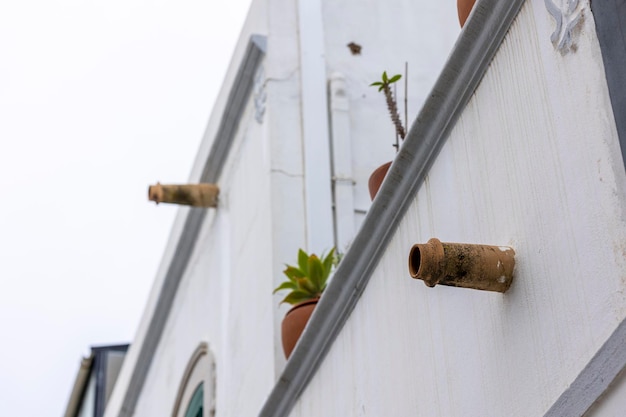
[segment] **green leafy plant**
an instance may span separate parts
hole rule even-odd
[[[298,266],[287,265],[283,273],[288,279],[279,285],[274,291],[274,293],[283,290],[289,290],[288,294],[280,303],[295,304],[320,297],[326,286],[330,274],[338,262],[338,258],[333,247],[326,256],[319,257],[314,254],[308,254],[301,249],[298,251]]]
[[[406,131],[401,121],[397,106],[396,100],[391,90],[391,85],[400,80],[402,76],[397,74],[389,78],[385,70],[382,74],[381,81],[374,82],[369,86],[379,87],[378,91],[384,93],[388,109],[397,134],[402,139],[404,139],[406,135]],[[398,144],[396,139],[396,145],[394,145],[397,149]]]

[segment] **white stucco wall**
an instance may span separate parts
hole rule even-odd
[[[303,157],[299,62],[298,25],[296,0],[273,0],[268,3],[268,49],[266,58],[263,64],[265,90],[267,95],[266,110],[263,123],[267,126],[268,136],[263,152],[269,158],[271,182],[269,191],[273,209],[268,213],[272,227],[271,239],[273,272],[269,279],[273,289],[283,281],[282,271],[286,263],[295,263],[297,251],[300,247],[308,251],[321,250],[307,247],[306,214],[305,206]],[[280,338],[281,321],[289,306],[285,305],[279,306],[281,294],[272,295],[268,293],[258,293],[259,297],[271,297],[274,325],[272,336],[275,342],[274,357],[274,376],[278,376],[283,368],[285,361]]]
[[[356,308],[293,411],[291,416],[461,416],[465,417],[540,416],[547,411],[626,316],[626,212],[626,181],[592,16],[587,3],[583,3],[583,21],[575,35],[577,50],[563,55],[554,50],[549,38],[555,24],[541,0],[528,0],[401,223]],[[435,236],[442,241],[510,245],[517,251],[515,281],[506,295],[447,287],[430,288],[410,278],[406,267],[410,246]]]
[[[384,6],[375,0],[345,2],[321,1],[323,25],[320,29],[324,38],[324,51],[326,62],[326,79],[330,80],[333,74],[340,74],[344,77],[349,108],[348,140],[352,155],[354,222],[355,233],[371,203],[367,186],[368,177],[375,168],[393,158],[394,129],[389,119],[383,95],[368,85],[380,78],[382,71],[387,70],[390,74],[404,71],[404,63],[409,60],[409,120],[414,117],[444,64],[459,31],[454,4],[396,0],[386,2]],[[274,287],[283,281],[284,264],[295,262],[298,248],[318,253],[330,249],[326,247],[307,247],[306,216],[321,216],[318,212],[307,213],[304,198],[305,187],[301,98],[301,71],[298,2],[293,0],[273,0],[268,2],[268,51],[263,66],[268,112],[265,117],[269,133],[268,150],[271,161],[272,225],[273,237]],[[285,362],[280,343],[280,323],[289,306],[275,306],[275,372],[279,376]],[[353,55],[347,46],[351,41],[362,45],[361,55]],[[399,85],[398,95],[404,100],[403,86]],[[276,305],[282,297],[279,293],[273,298]],[[339,250],[344,251],[348,248],[340,245]],[[318,88],[328,88],[327,84]]]
[[[338,2],[323,0],[325,46],[327,62],[327,75],[338,73],[345,77],[350,117],[354,185],[355,225],[357,230],[371,203],[367,185],[370,174],[379,166],[393,159],[396,151],[392,146],[395,142],[395,130],[390,120],[383,94],[369,84],[380,79],[384,70],[390,75],[401,73],[404,77],[397,84],[398,108],[404,121],[404,80],[405,62],[408,63],[408,121],[414,120],[445,62],[460,31],[455,2],[449,0],[445,2],[393,0],[382,2],[374,0],[351,0]],[[353,55],[347,45],[352,42],[362,46],[361,54]]]
[[[269,179],[269,158],[263,158],[264,127],[254,120],[252,100],[246,110],[225,170],[220,179],[220,208],[209,216],[204,223],[191,260],[179,288],[134,415],[139,416],[161,415],[172,406],[186,366],[193,352],[201,341],[207,341],[216,363],[216,403],[220,416],[252,415],[259,409],[274,381],[273,351],[274,347],[273,326],[272,281],[271,246],[267,243],[271,235]]]
[[[261,405],[274,380],[274,335],[272,325],[273,304],[271,298],[271,245],[267,245],[267,234],[270,230],[269,203],[270,199],[268,163],[265,127],[254,120],[254,97],[250,97],[242,117],[242,122],[234,140],[233,149],[218,184],[220,188],[220,210],[210,210],[204,222],[190,262],[182,279],[171,311],[133,415],[138,416],[169,415],[172,411],[185,369],[192,354],[201,342],[207,342],[216,362],[217,382],[216,393],[220,416],[235,416],[253,414]],[[165,253],[143,316],[105,413],[107,417],[117,416],[120,412],[132,373],[150,324],[156,314],[155,307],[182,231],[189,208],[182,207],[179,211]],[[262,0],[253,2],[221,91],[215,104],[190,177],[190,182],[197,182],[216,136],[232,84],[241,63],[251,35],[267,33],[267,3]],[[251,370],[258,378],[258,385],[252,386],[254,381],[248,377]],[[254,298],[255,294],[268,294],[264,297]],[[246,308],[245,303],[251,301],[252,308]]]
[[[254,1],[219,97],[214,107],[189,182],[197,182],[216,136],[227,98],[251,34],[267,35],[267,52],[256,75],[253,93],[247,104],[227,162],[218,183],[220,189],[219,208],[209,210],[179,288],[134,411],[134,417],[166,415],[170,413],[191,355],[201,342],[207,342],[216,366],[216,412],[219,417],[256,415],[285,365],[280,339],[280,323],[289,306],[278,306],[281,295],[272,295],[272,289],[282,281],[284,264],[294,262],[299,247],[319,253],[329,248],[307,247],[307,216],[315,216],[319,213],[307,213],[302,120],[302,84],[297,0],[260,0]],[[386,7],[374,1],[355,1],[338,5],[328,1],[322,2],[326,76],[339,72],[345,77],[349,93],[350,139],[354,177],[355,231],[370,203],[366,184],[371,170],[393,158],[393,127],[387,116],[383,95],[369,86],[385,69],[392,73],[403,71],[405,61],[409,60],[409,118],[413,119],[445,60],[459,30],[453,3],[435,6],[425,1],[389,0]],[[106,412],[106,417],[116,417],[119,413],[133,369],[149,326],[156,314],[155,306],[189,209],[181,208],[137,334],[132,344]],[[350,42],[360,43],[363,48],[361,56],[352,55],[346,45]]]

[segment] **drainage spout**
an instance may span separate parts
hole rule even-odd
[[[409,255],[409,271],[412,277],[423,280],[427,286],[443,285],[499,292],[504,293],[511,285],[515,263],[515,251],[509,247],[456,243],[443,243],[433,237],[426,244],[415,244],[412,248]]]
[[[159,203],[166,203],[186,205],[197,207],[217,207],[217,198],[219,191],[218,185],[205,183],[199,184],[171,185],[164,185],[157,183],[156,185],[150,186],[148,192],[149,196],[149,200]]]

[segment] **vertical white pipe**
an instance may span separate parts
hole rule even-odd
[[[320,0],[298,0],[302,113],[304,152],[305,196],[307,231],[307,242],[309,251],[320,252],[328,249],[333,245],[334,239],[332,215],[332,208],[330,166],[330,152],[328,118],[328,109],[322,11]]]
[[[330,115],[332,153],[334,205],[336,244],[339,250],[344,252],[354,236],[355,230],[354,205],[354,183],[352,168],[352,154],[350,122],[349,101],[347,94],[345,77],[339,73],[333,73],[330,82]]]

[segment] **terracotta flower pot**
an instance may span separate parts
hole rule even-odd
[[[463,27],[474,5],[475,0],[457,0],[457,6],[458,16],[461,27]]]
[[[390,167],[391,162],[389,162],[383,165],[382,165],[375,170],[371,175],[368,182],[368,186],[370,194],[371,200],[375,200],[374,199]]]
[[[282,341],[285,357],[288,358],[293,350],[318,302],[319,298],[308,300],[295,305],[287,312],[282,322],[282,326],[281,330],[282,334]]]

